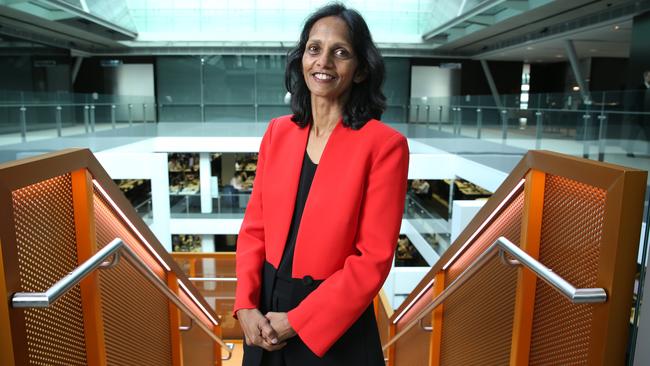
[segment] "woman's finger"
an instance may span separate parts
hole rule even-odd
[[[278,343],[278,337],[277,333],[273,328],[268,321],[261,323],[261,329],[260,327],[262,337],[270,344],[274,345]]]

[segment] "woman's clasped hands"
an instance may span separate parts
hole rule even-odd
[[[257,309],[241,309],[236,313],[243,330],[246,344],[250,346],[257,346],[269,351],[275,351],[283,348],[286,344],[286,340],[296,335],[289,322],[287,317],[287,313],[281,312],[270,312],[264,315]]]

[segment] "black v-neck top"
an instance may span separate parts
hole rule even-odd
[[[292,266],[296,241],[299,225],[312,182],[318,165],[314,164],[305,150],[301,171],[295,205],[288,237],[276,276],[285,280],[290,281],[292,277]]]

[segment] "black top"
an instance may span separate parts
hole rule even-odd
[[[287,240],[276,276],[285,280],[290,281],[292,277],[292,266],[294,254],[297,233],[304,208],[315,173],[318,165],[312,162],[305,150],[301,171],[293,216]]]

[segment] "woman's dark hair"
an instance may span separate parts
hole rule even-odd
[[[302,70],[302,58],[311,29],[316,22],[322,18],[330,16],[340,17],[347,25],[353,49],[358,61],[357,70],[362,70],[366,75],[363,81],[358,83],[352,82],[350,93],[343,111],[343,124],[356,130],[361,128],[369,119],[380,119],[386,107],[386,99],[381,89],[384,80],[385,70],[383,59],[373,41],[369,30],[363,18],[357,11],[350,9],[339,3],[334,3],[323,7],[314,12],[306,21],[301,33],[298,45],[288,53],[285,74],[285,86],[291,94],[291,108],[293,113],[292,120],[302,127],[309,125],[313,118],[312,113],[310,92],[305,82]]]

